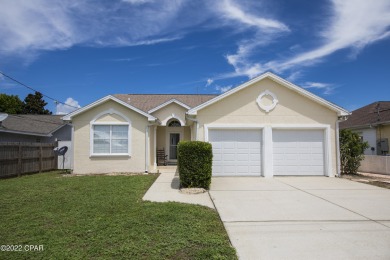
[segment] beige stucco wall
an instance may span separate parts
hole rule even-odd
[[[188,125],[188,127],[184,127],[184,131],[182,132],[184,132],[184,136],[182,140],[186,140],[187,141],[191,140],[191,129]]]
[[[203,109],[198,111],[197,118],[199,125],[198,140],[204,140],[204,124],[226,124],[233,125],[254,124],[274,126],[277,125],[306,125],[321,124],[330,126],[331,158],[331,172],[333,176],[337,173],[336,152],[336,138],[335,125],[337,118],[337,113],[279,84],[269,79],[265,79],[258,82]],[[256,102],[256,98],[265,90],[269,90],[275,94],[279,102],[275,109],[268,113],[261,110]],[[262,101],[266,104],[266,99]]]
[[[74,117],[72,121],[74,128],[74,173],[82,174],[87,173],[99,173],[122,172],[145,172],[145,130],[148,123],[147,118],[113,101],[108,101],[100,105]],[[125,115],[131,122],[131,156],[108,156],[90,157],[90,123],[98,114],[113,109]],[[122,122],[123,120],[120,116],[107,114],[101,117],[98,121],[103,122]]]
[[[166,147],[166,134],[165,129],[167,128],[163,126],[158,126],[157,129],[157,149],[161,149]]]
[[[173,117],[179,120],[184,126],[185,122],[185,114],[188,110],[179,105],[175,103],[172,103],[152,113],[152,115],[156,117],[161,121],[162,125],[165,125],[167,121]]]

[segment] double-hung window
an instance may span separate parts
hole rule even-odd
[[[92,154],[97,155],[129,155],[129,125],[93,125],[93,145],[92,150],[93,148]]]

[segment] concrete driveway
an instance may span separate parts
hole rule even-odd
[[[276,177],[272,179],[253,177],[219,177],[212,179],[210,194],[224,224],[233,245],[237,250],[240,259],[390,259],[390,190],[338,178],[316,177]]]

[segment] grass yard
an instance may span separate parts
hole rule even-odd
[[[228,237],[216,211],[200,206],[175,203],[155,203],[142,201],[143,195],[157,177],[153,176],[99,176],[63,177],[55,172],[51,172],[10,179],[0,180],[0,215],[1,219],[0,230],[0,245],[22,245],[22,251],[16,252],[0,251],[0,259],[147,259],[237,259],[234,249],[230,246]],[[25,252],[25,245],[43,245],[43,251]]]

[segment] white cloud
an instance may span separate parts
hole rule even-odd
[[[238,50],[236,54],[225,55],[229,64],[233,66],[235,70],[235,73],[230,75],[226,75],[227,77],[234,76],[248,76],[249,78],[253,78],[264,71],[264,68],[258,63],[251,63],[249,60],[251,55],[256,47],[257,47],[261,44],[255,40],[253,41],[244,41],[239,44]]]
[[[140,5],[148,3],[152,3],[156,1],[154,0],[123,0],[121,1],[136,5]]]
[[[288,77],[287,75],[286,80],[293,82],[302,77],[302,71],[296,71],[292,72]]]
[[[190,11],[184,9],[186,0],[162,0],[158,1],[142,0],[113,1],[79,0],[36,0],[32,1],[18,0],[7,1],[0,0],[0,46],[0,56],[18,56],[32,61],[42,51],[48,51],[66,49],[76,45],[93,46],[128,46],[157,44],[181,39],[183,29],[203,21],[205,17],[201,15],[186,15]],[[188,16],[188,20],[183,18]]]
[[[264,63],[263,66],[268,70],[274,70],[280,72],[293,69],[304,66],[310,66],[319,63],[326,57],[342,49],[350,49],[354,52],[352,56],[356,56],[361,50],[367,46],[376,42],[390,37],[390,1],[386,0],[377,0],[373,1],[359,0],[332,0],[332,15],[325,29],[320,32],[319,36],[323,43],[311,50],[302,52],[289,58],[282,60],[275,60]]]
[[[214,88],[221,93],[223,93],[231,89],[232,87],[232,85],[226,86],[220,86],[218,85]]]
[[[10,89],[19,88],[20,86],[13,82],[10,82],[5,76],[0,73],[0,89],[6,90]]]
[[[235,21],[234,26],[239,28],[243,28],[255,29],[253,38],[243,40],[238,43],[238,51],[234,54],[229,54],[225,56],[228,63],[234,67],[235,72],[222,75],[218,77],[225,78],[240,76],[246,76],[252,78],[264,72],[266,69],[262,64],[251,62],[251,57],[259,48],[267,45],[283,34],[290,31],[287,25],[277,20],[263,17],[258,15],[251,14],[247,7],[240,1],[241,5],[231,0],[225,0],[220,3],[219,11],[223,13],[223,18]]]
[[[238,51],[234,54],[226,55],[227,62],[234,67],[234,73],[226,73],[219,76],[221,78],[226,78],[240,76],[247,76],[251,78],[266,71],[275,71],[278,73],[284,73],[290,71],[289,80],[295,80],[300,77],[301,72],[296,70],[304,66],[310,66],[320,63],[325,57],[343,49],[349,49],[353,51],[350,56],[355,57],[365,47],[378,41],[386,39],[390,37],[390,1],[386,0],[377,0],[373,1],[359,0],[332,0],[331,11],[332,14],[325,25],[325,29],[317,35],[321,41],[318,47],[308,51],[303,51],[293,56],[282,59],[276,59],[268,61],[253,61],[253,55],[258,47],[267,45],[275,39],[280,33],[284,33],[288,27],[280,26],[268,27],[275,29],[266,31],[261,34],[257,34],[251,39],[239,43]],[[297,53],[297,51],[302,50],[303,46],[300,43],[289,48],[291,53]],[[243,23],[255,25],[240,16],[241,12],[237,11],[235,17]],[[331,94],[334,88],[328,86],[322,88],[325,90],[324,94]],[[225,4],[231,2],[225,0]],[[275,24],[281,24],[279,21]]]
[[[304,87],[303,88],[309,89],[314,88],[314,89],[318,89],[322,90],[324,95],[328,95],[333,94],[334,90],[337,87],[332,84],[327,83],[313,82],[306,82],[300,86]]]
[[[268,30],[289,31],[288,27],[284,24],[276,20],[256,16],[249,13],[249,10],[244,10],[244,5],[240,5],[231,0],[222,0],[219,5],[219,9],[223,14],[224,18],[240,22],[240,25],[244,24],[244,25],[256,27],[261,30]]]
[[[65,104],[60,104],[62,103],[57,104],[56,113],[58,115],[64,115],[72,112],[76,110],[81,107],[78,102],[79,101],[74,100],[72,97],[68,97],[65,102]]]
[[[205,88],[206,87],[207,87],[211,85],[214,81],[213,79],[209,78],[208,78],[206,82]]]

